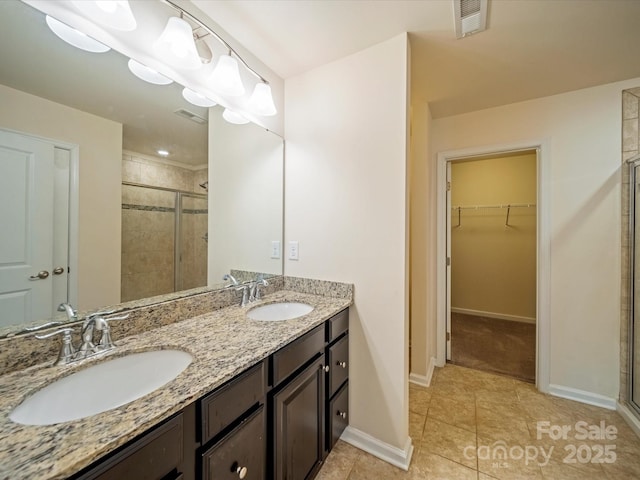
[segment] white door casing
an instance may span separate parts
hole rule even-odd
[[[450,322],[450,292],[450,271],[446,264],[446,259],[450,252],[449,236],[450,220],[450,199],[448,195],[447,186],[449,165],[452,160],[528,150],[537,150],[537,276],[536,309],[537,314],[536,353],[536,385],[539,390],[545,393],[549,392],[550,376],[550,244],[550,164],[548,140],[535,140],[528,142],[489,146],[442,152],[437,154],[436,219],[436,331],[436,366],[444,366],[450,346],[446,335]]]

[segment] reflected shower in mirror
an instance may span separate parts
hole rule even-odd
[[[210,273],[213,265],[219,269],[218,255],[228,255],[229,250],[221,245],[236,244],[233,260],[226,268],[282,275],[282,258],[271,259],[271,241],[282,242],[282,138],[254,125],[233,125],[234,134],[218,136],[215,142],[223,149],[226,142],[239,142],[243,145],[263,145],[263,135],[273,140],[280,157],[274,162],[272,145],[268,154],[274,174],[261,170],[266,182],[255,183],[254,175],[261,167],[247,164],[248,172],[233,171],[235,178],[225,179],[225,171],[210,172],[210,116],[221,117],[222,107],[202,108],[184,100],[181,84],[151,85],[132,75],[127,66],[128,58],[113,50],[105,53],[87,53],[62,42],[47,28],[43,13],[17,0],[0,1],[0,103],[0,130],[48,142],[57,150],[68,152],[67,188],[68,204],[50,215],[68,240],[66,271],[56,279],[68,286],[66,292],[46,301],[50,313],[63,299],[71,302],[82,311],[203,285],[213,288],[223,288],[222,275]],[[253,232],[246,226],[257,217],[229,215],[213,229],[208,223],[209,213],[232,211],[235,200],[215,194],[202,186],[235,184],[241,192],[251,180],[257,208],[266,203],[272,207]],[[51,314],[34,314],[23,319],[0,306],[0,335],[21,330],[21,323],[47,319]],[[29,258],[27,246],[43,242],[38,236],[25,239],[25,258],[19,261],[29,267],[30,274],[55,270],[53,259],[38,265]],[[163,16],[176,13],[161,2],[132,2],[132,10],[157,8]],[[5,202],[2,222],[16,214],[16,202]],[[241,239],[236,238],[238,222],[244,222]],[[139,20],[157,21],[148,15],[136,15]],[[39,282],[46,285],[53,275]],[[246,152],[256,158],[260,152]],[[268,230],[269,242],[262,237]],[[211,203],[214,196],[221,205]],[[271,221],[274,228],[264,228]],[[16,290],[7,289],[0,296]]]

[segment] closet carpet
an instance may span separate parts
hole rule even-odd
[[[535,383],[535,374],[536,324],[531,324],[456,313],[451,313],[451,363],[457,365],[510,376],[531,383]]]

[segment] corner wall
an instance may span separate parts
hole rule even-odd
[[[408,315],[406,275],[407,157],[408,40],[405,33],[390,40],[285,81],[286,104],[285,127],[286,137],[285,240],[299,240],[299,261],[285,260],[285,275],[355,283],[355,303],[350,310],[350,398],[351,412],[350,427],[366,434],[394,449],[407,453],[410,448],[408,433],[408,357],[407,353]]]
[[[471,147],[506,144],[536,140],[547,140],[549,146],[550,166],[551,238],[550,363],[550,383],[562,389],[605,400],[609,403],[618,396],[620,363],[619,356],[620,327],[621,225],[620,197],[621,193],[620,157],[621,145],[621,90],[638,85],[635,79],[475,112],[434,120],[431,139],[434,153]],[[435,216],[431,228],[431,237],[435,242]],[[437,167],[432,155],[432,172]],[[435,256],[430,267],[435,270]],[[435,190],[430,197],[435,203]],[[435,316],[428,321],[437,322]]]

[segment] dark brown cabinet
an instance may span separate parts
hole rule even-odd
[[[315,477],[325,458],[348,424],[348,376],[349,366],[348,313],[345,309],[305,334],[164,421],[72,477],[72,480],[208,480],[220,479],[271,480],[310,480]]]
[[[257,410],[236,427],[233,431],[202,454],[202,480],[237,480],[238,478],[248,480],[265,480],[265,417],[264,406],[260,406]]]
[[[175,480],[183,478],[181,469],[183,458],[183,437],[184,429],[183,420],[184,416],[182,412],[137,438],[98,463],[73,476],[73,480],[122,480],[126,479],[147,480],[153,480],[168,479]]]
[[[274,478],[278,480],[306,480],[314,477],[322,462],[324,453],[325,357],[321,355],[291,381],[281,390],[274,394],[272,407],[274,435],[273,451],[274,457]]]

